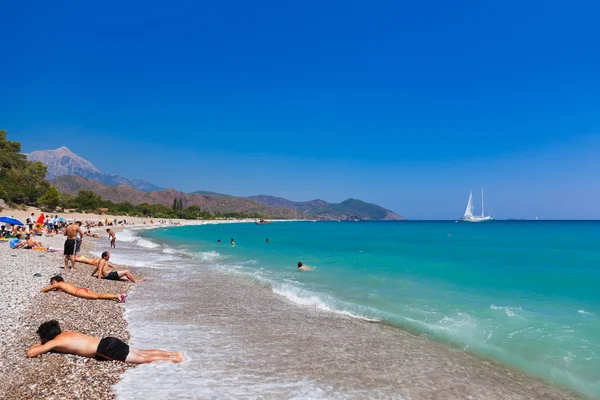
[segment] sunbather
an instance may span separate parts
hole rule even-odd
[[[150,363],[156,361],[170,361],[176,363],[183,361],[183,354],[179,352],[169,352],[162,350],[139,350],[131,347],[119,339],[112,337],[106,337],[102,339],[75,332],[62,332],[58,323],[55,319],[43,323],[38,329],[37,333],[39,334],[42,344],[33,345],[27,352],[27,357],[34,357],[51,351],[61,353],[72,354],[95,359],[101,361],[109,360],[127,362],[137,364]]]
[[[126,294],[121,294],[117,295],[113,294],[105,294],[93,292],[86,288],[79,288],[73,284],[65,281],[59,274],[50,279],[50,286],[43,289],[40,291],[43,293],[55,290],[64,292],[77,297],[94,300],[100,299],[107,300],[115,300],[120,303],[124,303],[126,298]]]
[[[30,235],[28,235],[27,234],[24,248],[28,249],[39,248],[43,247],[42,243],[33,239],[34,238]]]
[[[143,282],[146,278],[139,279],[135,279],[129,270],[116,270],[116,267],[107,262],[110,258],[110,254],[108,251],[104,251],[96,269],[92,275],[94,275],[97,271],[97,279],[118,280],[126,280],[130,281],[134,283],[139,282]]]

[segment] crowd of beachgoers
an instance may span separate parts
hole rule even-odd
[[[109,250],[116,251],[117,232],[124,227],[165,224],[171,221],[142,220],[136,223],[126,218],[108,218],[79,221],[69,216],[31,214],[20,220],[10,216],[0,217],[0,260],[3,288],[0,295],[0,373],[5,379],[0,380],[0,398],[112,398],[111,386],[117,382],[120,375],[129,365],[163,360],[175,362],[182,362],[183,354],[159,350],[139,350],[127,345],[128,334],[119,303],[125,302],[130,285],[144,281],[136,272],[111,264]],[[97,258],[91,254],[92,249],[104,249],[102,256]]]

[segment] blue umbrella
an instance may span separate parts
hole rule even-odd
[[[23,226],[24,224],[18,220],[10,217],[0,217],[0,222],[1,222],[7,223],[13,225]]]

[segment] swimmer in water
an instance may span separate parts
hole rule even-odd
[[[220,244],[221,242],[220,238],[219,240],[218,238],[217,243]]]
[[[270,239],[266,238],[266,244],[269,244],[269,240]]]
[[[312,268],[308,266],[304,265],[303,264],[302,262],[298,262],[297,267],[298,270],[303,270],[307,271],[312,270]]]
[[[233,246],[235,246],[235,243],[233,238],[230,239],[230,244]]]

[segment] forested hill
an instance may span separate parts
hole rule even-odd
[[[340,203],[329,203],[320,199],[302,202],[294,202],[283,198],[264,195],[248,197],[269,206],[285,208],[298,211],[304,215],[316,215],[322,218],[330,219],[351,220],[403,220],[403,217],[393,212],[377,205],[354,199],[348,199]]]

